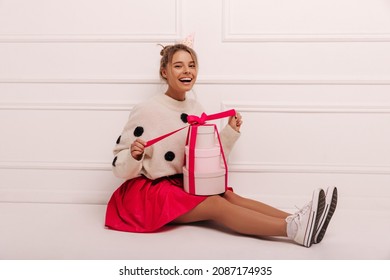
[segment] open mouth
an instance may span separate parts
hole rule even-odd
[[[183,78],[179,79],[182,83],[191,83],[192,79],[193,78]]]

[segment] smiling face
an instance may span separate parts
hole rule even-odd
[[[182,50],[177,50],[172,57],[172,61],[167,64],[166,68],[162,69],[161,73],[163,77],[167,80],[168,86],[167,95],[177,100],[184,100],[186,92],[192,89],[197,77],[197,67],[196,63],[194,59],[188,51]]]

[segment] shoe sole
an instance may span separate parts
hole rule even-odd
[[[326,198],[324,190],[320,189],[318,193],[316,191],[313,195],[311,214],[310,221],[308,227],[307,226],[305,237],[302,245],[309,248],[313,243],[315,234],[315,229],[317,229],[319,221],[321,217],[325,207],[326,202],[325,200]],[[314,209],[312,207],[316,205],[318,206]]]
[[[334,213],[337,205],[337,200],[338,196],[337,187],[333,188],[331,203],[327,206],[323,213],[326,213],[327,211],[326,218],[324,214],[319,223],[319,226],[320,230],[318,230],[313,241],[317,244],[321,242],[326,232],[327,228]],[[326,208],[328,207],[330,208],[328,209]]]

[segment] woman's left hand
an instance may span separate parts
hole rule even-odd
[[[243,122],[241,114],[238,112],[236,112],[236,115],[232,117],[229,118],[229,124],[235,131],[240,132],[240,128]]]

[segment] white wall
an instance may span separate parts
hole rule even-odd
[[[200,74],[195,92],[210,113],[234,107],[242,113],[245,121],[241,138],[230,158],[230,182],[238,193],[256,197],[280,207],[289,207],[306,201],[313,188],[337,184],[340,194],[340,207],[361,209],[374,208],[390,210],[390,62],[390,2],[382,0],[317,0],[313,1],[263,0],[226,0],[212,1],[166,0],[162,1],[104,0],[0,0],[0,125],[1,131],[0,160],[0,202],[26,201],[31,202],[104,203],[120,183],[111,173],[112,149],[133,105],[165,89],[158,77],[159,44],[171,43],[192,32],[196,32],[195,47],[200,59]]]

